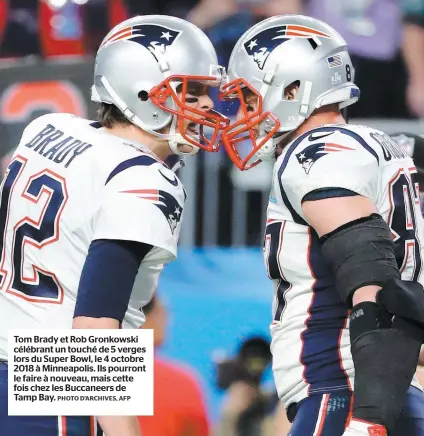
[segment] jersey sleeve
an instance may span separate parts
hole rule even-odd
[[[302,203],[306,196],[312,192],[316,193],[331,189],[334,193],[338,190],[349,191],[368,198],[375,202],[377,198],[378,186],[378,175],[379,157],[376,151],[360,136],[352,132],[334,131],[326,134],[312,136],[308,135],[299,142],[291,144],[279,163],[277,175],[282,198],[288,207],[303,218]]]
[[[126,168],[118,174],[114,173],[106,182],[100,207],[94,221],[94,240],[107,239],[136,241],[166,250],[174,259],[176,256],[178,239],[185,198],[185,194],[180,181],[176,178],[175,174],[158,163],[148,166],[137,166]]]

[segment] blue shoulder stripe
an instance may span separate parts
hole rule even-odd
[[[319,189],[310,192],[304,196],[303,201],[313,201],[331,198],[344,197],[353,196],[357,196],[357,193],[348,189],[342,188],[325,188],[323,189]]]
[[[358,134],[340,126],[329,126],[327,127],[320,127],[306,132],[296,139],[289,147],[278,170],[278,176],[280,189],[283,201],[286,206],[289,210],[295,222],[299,224],[307,225],[307,223],[299,216],[290,203],[281,182],[281,177],[285,169],[292,154],[301,141],[303,141],[306,137],[312,133],[329,133],[338,131],[353,138],[359,143],[370,153],[375,157],[379,164],[379,157],[375,150]]]
[[[142,155],[127,160],[122,162],[111,172],[106,181],[105,185],[109,183],[114,177],[123,171],[129,168],[136,166],[149,166],[158,162],[153,158],[146,155]]]
[[[327,127],[320,127],[309,131],[305,133],[295,140],[289,148],[284,158],[282,165],[285,168],[291,155],[301,141],[309,135],[313,133],[333,133],[338,131],[344,134],[353,138],[360,144],[370,153],[375,157],[379,164],[379,158],[377,153],[360,135],[345,128],[338,126],[329,126]]]

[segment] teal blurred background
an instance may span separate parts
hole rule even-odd
[[[182,248],[176,261],[166,267],[160,282],[159,294],[164,300],[169,313],[168,336],[165,344],[158,354],[190,364],[201,377],[205,391],[209,414],[213,421],[217,420],[222,393],[215,387],[214,359],[235,352],[240,341],[252,335],[259,335],[269,338],[269,327],[271,320],[271,304],[273,292],[270,280],[266,277],[261,249],[252,248],[229,249],[221,248],[197,249],[193,250]],[[272,377],[269,370],[263,382],[272,382]]]

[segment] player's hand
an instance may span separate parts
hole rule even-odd
[[[387,432],[384,426],[370,423],[363,421],[352,419],[349,424],[342,436],[387,436]]]

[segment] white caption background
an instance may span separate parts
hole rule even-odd
[[[153,415],[153,330],[128,329],[112,330],[21,330],[9,330],[8,359],[8,415],[31,416],[49,416],[54,415],[71,416],[112,415],[134,416]]]

